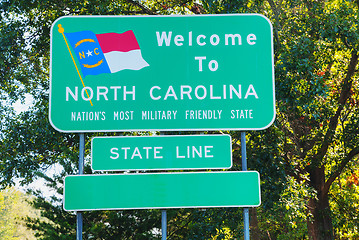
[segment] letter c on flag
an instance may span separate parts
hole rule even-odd
[[[99,55],[98,48],[95,48],[94,51],[95,54],[98,55]]]

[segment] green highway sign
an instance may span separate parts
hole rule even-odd
[[[254,171],[234,172],[225,172],[180,173],[127,174],[111,175],[78,175],[68,176],[65,178],[64,197],[64,209],[68,211],[105,210],[126,209],[175,208],[210,207],[254,207],[259,206],[261,202],[260,193],[260,184],[259,173]]]
[[[51,31],[50,103],[49,118],[53,127],[62,132],[77,132],[151,130],[258,130],[268,128],[275,120],[275,109],[272,26],[267,18],[258,14],[227,14],[225,15],[167,16],[75,16],[63,17],[54,22]]]
[[[130,137],[96,137],[92,139],[92,168],[94,171],[133,170],[151,170],[202,169],[223,169],[232,167],[232,156],[231,137],[228,135],[191,135],[175,136],[152,136]]]

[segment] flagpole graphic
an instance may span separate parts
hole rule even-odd
[[[73,56],[69,46],[67,42],[66,38],[64,34],[64,29],[61,24],[58,24],[58,26],[59,30],[58,28],[59,33],[61,33],[63,37],[67,47],[72,59],[76,69],[81,81],[84,88],[86,88],[85,85],[81,75],[79,71]],[[88,93],[87,90],[88,89],[85,89],[85,93],[86,92],[88,98],[90,98]],[[90,99],[89,101],[91,105],[92,106],[93,106],[92,102]]]

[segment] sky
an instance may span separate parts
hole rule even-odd
[[[33,99],[32,95],[28,94],[25,94],[25,102],[23,105],[20,100],[16,101],[12,106],[14,107],[16,114],[18,114],[29,109],[29,107],[31,107],[33,103]]]

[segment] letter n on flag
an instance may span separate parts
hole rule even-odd
[[[83,31],[71,33],[65,33],[66,37],[75,53],[80,64],[83,76],[84,77],[88,75],[97,75],[103,73],[112,73],[127,69],[132,70],[139,70],[150,65],[142,58],[141,51],[136,38],[132,30],[130,30],[121,34],[115,33],[96,34],[91,31]]]

